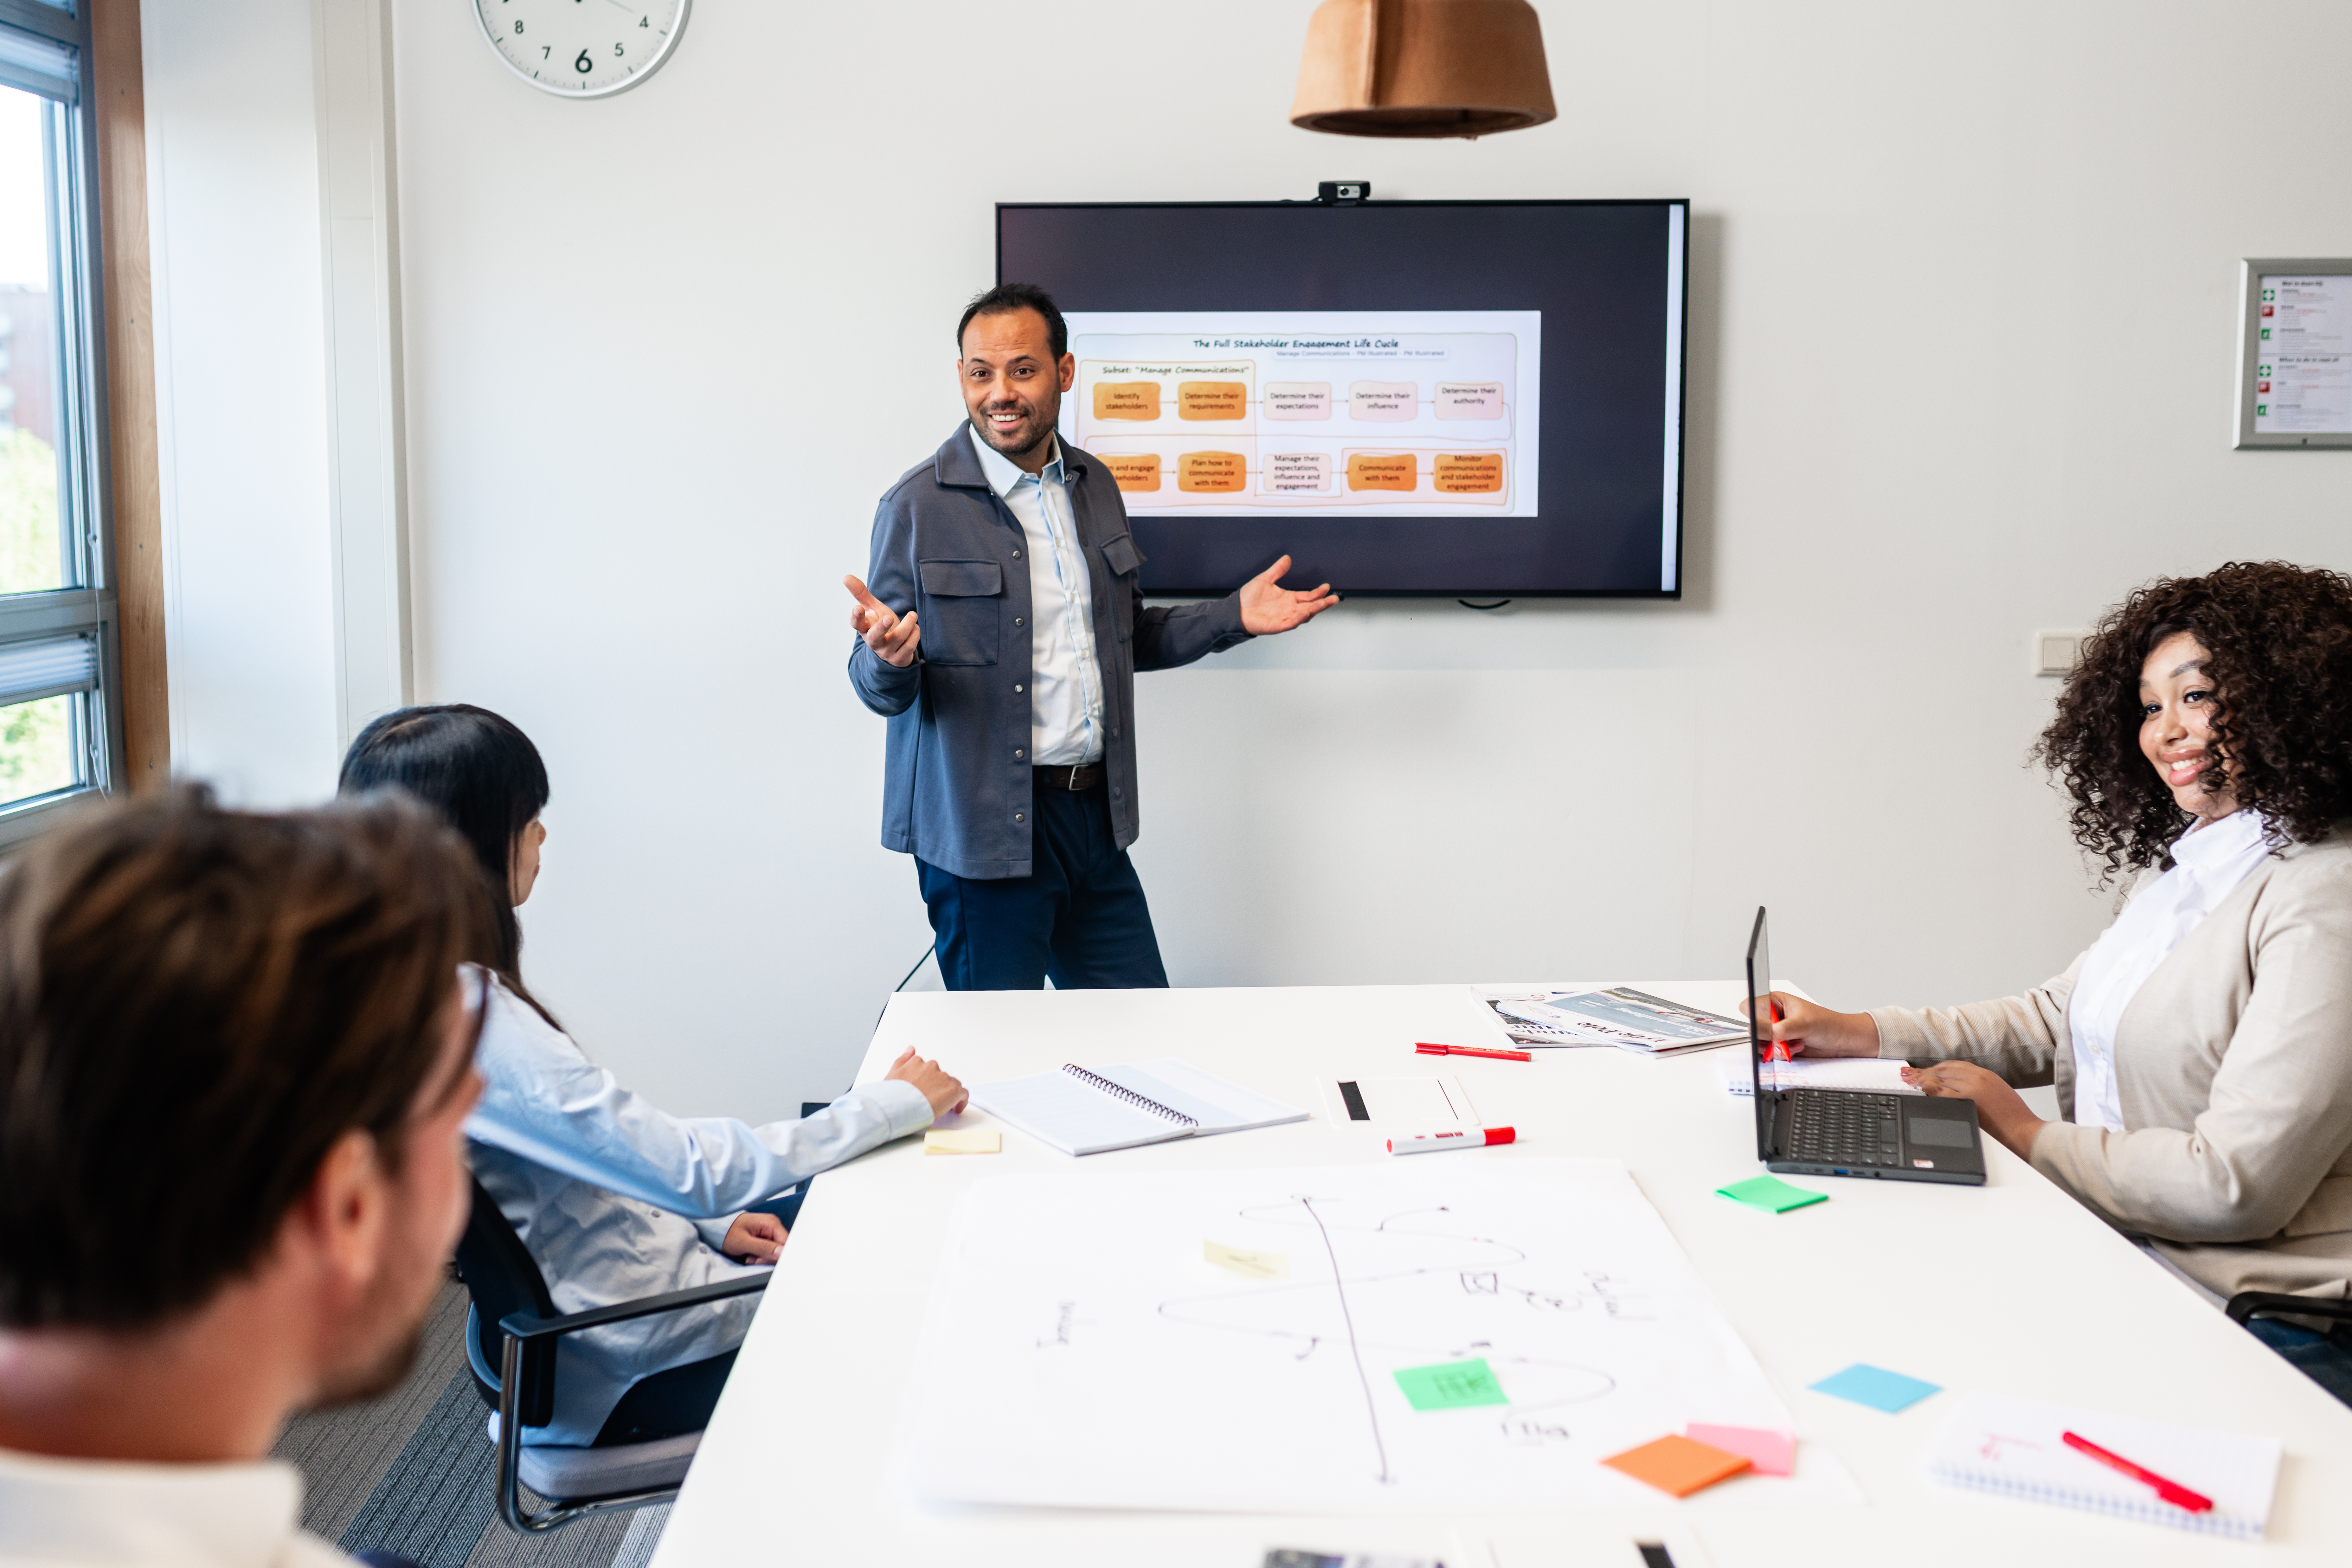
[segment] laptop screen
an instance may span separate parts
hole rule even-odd
[[[1771,1016],[1770,992],[1771,984],[1766,909],[1759,908],[1746,959],[1746,978],[1750,1022],[1753,1105],[1757,1121],[1759,1159],[1769,1158],[1773,1110],[1762,1089],[1760,1066],[1766,1047],[1761,1027]]]

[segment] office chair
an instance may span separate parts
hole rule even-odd
[[[2342,1299],[2328,1300],[2276,1292],[2247,1291],[2232,1296],[2225,1306],[2226,1316],[2241,1326],[2249,1328],[2255,1318],[2279,1318],[2325,1321],[2333,1325],[2326,1332],[2327,1339],[2341,1349],[2352,1350],[2352,1301]],[[2315,1377],[2341,1401],[2352,1405],[2352,1399],[2323,1379]],[[2299,1368],[2310,1375],[2309,1368]]]
[[[646,1408],[677,1397],[715,1399],[733,1353],[656,1373],[633,1385],[593,1446],[523,1446],[522,1427],[552,1420],[558,1341],[567,1333],[764,1290],[771,1276],[763,1273],[571,1314],[558,1314],[540,1268],[494,1201],[476,1180],[471,1212],[456,1258],[471,1300],[464,1342],[476,1388],[499,1416],[494,1488],[499,1518],[520,1533],[544,1532],[595,1512],[632,1510],[674,1500],[699,1443],[700,1430],[642,1441],[607,1440],[611,1434],[629,1430],[626,1414],[634,1402]],[[519,1491],[526,1484],[551,1505],[535,1513],[525,1513]]]
[[[2352,1341],[2352,1301],[2342,1299],[2319,1299],[2305,1296],[2273,1292],[2247,1291],[2232,1296],[2225,1306],[2226,1316],[2243,1327],[2255,1318],[2298,1318],[2330,1321],[2337,1325],[2329,1337]]]

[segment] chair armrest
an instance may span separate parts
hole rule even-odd
[[[2224,1309],[2229,1318],[2242,1326],[2256,1317],[2297,1317],[2352,1323],[2352,1300],[2341,1299],[2330,1300],[2275,1292],[2247,1291],[2231,1297]]]
[[[521,1310],[499,1321],[499,1330],[511,1338],[528,1342],[764,1290],[773,1275],[763,1273],[550,1318]]]

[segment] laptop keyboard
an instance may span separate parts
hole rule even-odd
[[[1813,1163],[1898,1166],[1900,1154],[1896,1120],[1898,1113],[1895,1097],[1848,1091],[1793,1091],[1788,1158]]]

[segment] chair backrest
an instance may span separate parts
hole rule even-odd
[[[497,1325],[510,1313],[526,1310],[543,1316],[556,1316],[555,1305],[540,1268],[492,1196],[475,1177],[471,1212],[457,1248],[457,1268],[473,1301],[480,1363],[494,1371],[501,1365],[505,1337]],[[484,1387],[485,1394],[494,1394],[494,1388]]]

